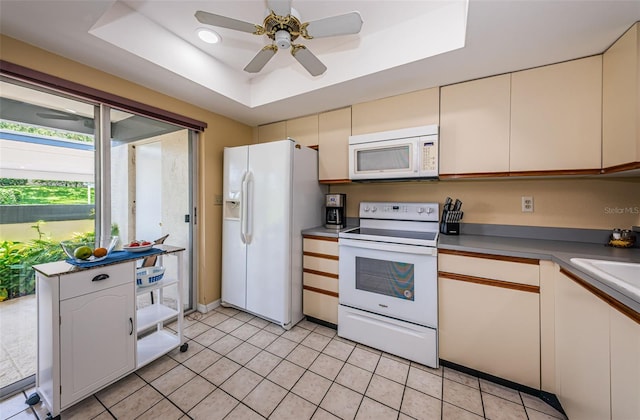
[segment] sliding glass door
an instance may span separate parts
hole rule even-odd
[[[0,86],[0,398],[34,382],[36,353],[35,278],[31,265],[65,259],[58,242],[71,238],[118,235],[123,243],[135,239],[156,240],[169,234],[165,243],[186,248],[183,299],[186,311],[194,306],[193,244],[194,240],[193,218],[195,182],[195,132],[182,127],[131,113],[109,108],[103,104],[87,101],[2,78]]]
[[[0,354],[0,397],[32,383],[36,367],[36,305],[34,265],[64,258],[58,242],[77,236],[93,235],[95,231],[95,125],[97,108],[94,104],[0,80]]]
[[[135,240],[152,242],[161,240],[168,244],[185,248],[185,261],[191,261],[191,245],[193,238],[192,208],[193,162],[192,134],[188,129],[111,109],[111,195],[111,232],[117,232],[124,244]],[[185,311],[193,307],[193,289],[190,282],[184,282],[182,291]],[[168,275],[177,270],[174,259],[166,259],[155,264],[164,264]],[[182,278],[191,278],[190,265],[185,265]],[[176,300],[169,292],[164,298]]]

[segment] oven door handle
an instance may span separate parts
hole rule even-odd
[[[365,249],[386,251],[391,252],[414,254],[432,256],[437,256],[437,248],[424,246],[400,244],[381,242],[374,241],[339,238],[339,247],[345,247]]]

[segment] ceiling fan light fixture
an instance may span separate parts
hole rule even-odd
[[[222,40],[221,39],[220,35],[216,33],[216,32],[206,28],[198,28],[197,30],[197,34],[200,39],[205,43],[214,44],[218,43]]]
[[[288,49],[291,45],[291,36],[289,32],[285,30],[280,30],[276,32],[275,37],[275,41],[278,48],[283,49]]]

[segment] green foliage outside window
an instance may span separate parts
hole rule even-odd
[[[78,141],[86,143],[94,143],[94,137],[89,135],[75,133],[43,127],[27,125],[23,123],[17,123],[4,120],[0,120],[0,129],[21,133],[47,137],[52,137],[60,139]]]
[[[83,182],[71,181],[27,180],[2,178],[0,181],[0,205],[55,204],[93,204],[95,201],[95,189],[90,187],[88,200],[87,193],[87,184]]]
[[[62,260],[67,258],[58,242],[45,237],[41,229],[43,221],[39,221],[31,227],[36,230],[38,238],[25,242],[3,241],[0,245],[0,302],[5,300],[35,293],[35,273],[32,267],[33,265]],[[95,240],[95,232],[73,234],[73,240],[90,242]]]

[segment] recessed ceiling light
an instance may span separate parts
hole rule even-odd
[[[217,33],[209,29],[205,28],[198,28],[197,31],[198,37],[203,41],[207,43],[214,44],[220,42],[221,38]]]

